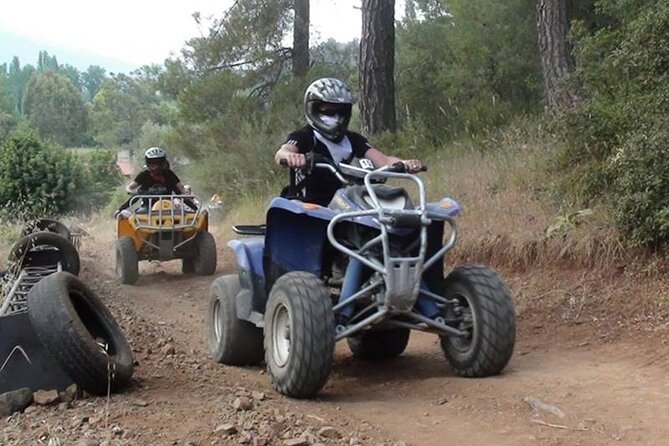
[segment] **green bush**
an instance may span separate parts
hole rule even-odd
[[[0,201],[3,205],[1,212],[5,218],[16,219],[54,215],[75,210],[80,203],[81,197],[78,192],[86,188],[86,174],[83,164],[75,155],[40,139],[33,132],[19,132],[11,135],[0,145]]]
[[[669,101],[669,3],[645,0],[637,2],[615,2],[599,1],[597,11],[600,21],[608,25],[591,33],[585,25],[577,23],[572,29],[578,68],[569,82],[582,100],[582,106],[563,115],[559,123],[567,148],[559,155],[557,165],[565,179],[563,186],[570,200],[580,205],[590,206],[596,202],[608,204],[619,227],[627,231],[633,245],[656,246],[669,242],[669,164],[666,146],[669,135],[669,121],[666,117]]]
[[[661,128],[646,132],[640,131],[629,137],[612,158],[610,167],[613,174],[614,195],[612,205],[617,223],[630,234],[632,242],[639,245],[654,245],[669,240],[669,144],[669,126],[665,124]]]
[[[82,158],[75,153],[41,139],[32,131],[21,130],[12,134],[0,144],[0,203],[4,203],[0,211],[0,218],[13,221],[41,217],[54,216],[76,212],[87,213],[105,207],[121,180],[115,165],[115,156],[111,151],[95,150],[88,158]]]

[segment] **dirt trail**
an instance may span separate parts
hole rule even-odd
[[[435,445],[459,441],[474,444],[607,444],[617,440],[627,444],[665,444],[669,435],[669,360],[663,353],[667,353],[667,329],[657,333],[657,345],[647,338],[640,343],[631,340],[610,345],[601,345],[592,339],[572,339],[567,346],[537,327],[525,327],[521,317],[516,352],[506,372],[499,377],[477,380],[456,378],[442,356],[435,337],[413,332],[410,345],[403,357],[380,362],[361,362],[351,357],[344,342],[339,344],[333,375],[319,398],[312,402],[289,402],[295,409],[330,419],[342,418],[353,425],[366,423],[379,429],[381,436],[418,445]],[[125,298],[133,301],[139,312],[149,319],[172,322],[181,328],[175,338],[207,361],[203,329],[207,290],[212,278],[184,277],[177,272],[178,264],[147,267],[138,287],[123,287]],[[236,381],[246,386],[259,388],[279,399],[271,390],[268,376],[259,374],[259,369],[246,370],[215,365],[214,372],[227,382]],[[535,397],[548,404],[559,407],[566,415],[561,418],[546,412],[533,411],[523,398]],[[223,262],[218,272],[231,270],[230,262]]]
[[[484,379],[466,379],[455,377],[441,353],[435,336],[414,332],[406,353],[397,359],[375,362],[353,360],[344,342],[338,345],[333,375],[319,397],[312,401],[293,401],[280,396],[271,389],[270,380],[261,368],[233,368],[211,362],[204,342],[204,316],[208,289],[213,277],[181,276],[178,263],[142,265],[138,286],[119,286],[113,279],[110,241],[84,244],[82,277],[101,293],[116,314],[120,313],[139,364],[135,374],[136,384],[129,392],[112,397],[111,423],[123,429],[123,435],[112,437],[120,444],[282,444],[302,431],[314,432],[326,425],[333,426],[343,439],[312,439],[330,444],[442,445],[446,444],[493,445],[600,445],[613,444],[665,445],[669,436],[669,330],[666,325],[644,336],[633,334],[622,342],[604,343],[582,326],[578,335],[558,339],[553,330],[519,318],[518,344],[510,365],[501,376]],[[230,408],[234,397],[263,391],[265,396],[244,416]],[[239,431],[262,432],[277,423],[283,426],[265,443],[246,437]],[[523,400],[531,397],[564,411],[564,418],[542,410],[534,410]],[[217,431],[217,426],[232,420],[239,432],[226,436]],[[232,268],[223,256],[217,276]],[[44,421],[54,414],[45,410]]]

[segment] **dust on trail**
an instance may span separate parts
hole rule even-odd
[[[406,353],[397,359],[373,362],[353,360],[344,342],[338,344],[333,374],[317,399],[309,401],[288,400],[272,390],[269,378],[262,368],[236,368],[216,364],[209,358],[204,338],[204,315],[209,286],[214,277],[182,276],[178,262],[142,265],[138,286],[120,286],[113,280],[112,237],[100,235],[82,245],[83,279],[98,290],[124,327],[139,363],[132,389],[112,397],[106,425],[101,420],[105,398],[82,400],[82,405],[62,411],[55,408],[42,408],[31,414],[16,415],[0,423],[0,428],[17,429],[25,444],[33,444],[32,439],[45,430],[58,432],[55,425],[62,424],[61,437],[77,441],[86,438],[109,444],[203,445],[208,444],[282,444],[303,437],[311,444],[379,444],[438,445],[464,443],[471,445],[598,445],[613,444],[665,445],[669,436],[669,328],[665,325],[645,334],[632,332],[620,342],[604,343],[584,323],[572,329],[539,323],[535,312],[530,319],[519,315],[518,344],[510,364],[501,376],[483,379],[456,378],[441,353],[436,337],[414,332]],[[564,417],[532,408],[523,400],[531,396],[566,413]],[[232,261],[219,240],[219,275],[232,270]],[[233,402],[237,397],[253,400],[252,410],[236,411]],[[317,434],[325,426],[333,427],[339,438],[322,437]],[[81,422],[88,412],[95,423]],[[236,432],[225,433],[230,424]]]

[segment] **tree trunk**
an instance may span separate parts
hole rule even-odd
[[[310,7],[309,0],[294,0],[294,7],[295,13],[293,35],[293,51],[292,55],[293,69],[293,76],[300,77],[305,76],[309,68],[309,36],[310,14]]]
[[[395,28],[394,19],[395,0],[362,0],[362,30],[360,46],[360,92],[361,98],[360,105],[363,131],[372,134],[384,131],[396,131],[395,93],[394,78]]]
[[[545,93],[550,111],[555,112],[559,107],[570,108],[576,106],[577,99],[563,84],[564,76],[573,69],[573,62],[567,36],[569,27],[567,9],[567,0],[537,0],[537,15],[538,39],[543,71]]]

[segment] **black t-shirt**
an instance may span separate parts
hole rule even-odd
[[[342,162],[349,163],[354,157],[363,159],[368,149],[373,148],[364,136],[354,132],[347,131],[343,139],[338,143],[331,142],[318,133],[310,126],[306,126],[289,134],[284,144],[291,144],[297,146],[299,153],[305,154],[313,151],[338,163]],[[329,171],[318,169],[306,181],[302,192],[305,201],[318,204],[323,206],[327,206],[338,189],[342,187],[341,182]],[[302,179],[298,171],[294,171],[290,174],[295,176],[295,182],[299,183]]]
[[[134,180],[139,186],[138,193],[144,195],[169,195],[173,193],[180,193],[176,187],[180,180],[174,172],[168,169],[159,173],[152,173],[148,170],[144,170],[138,174]]]

